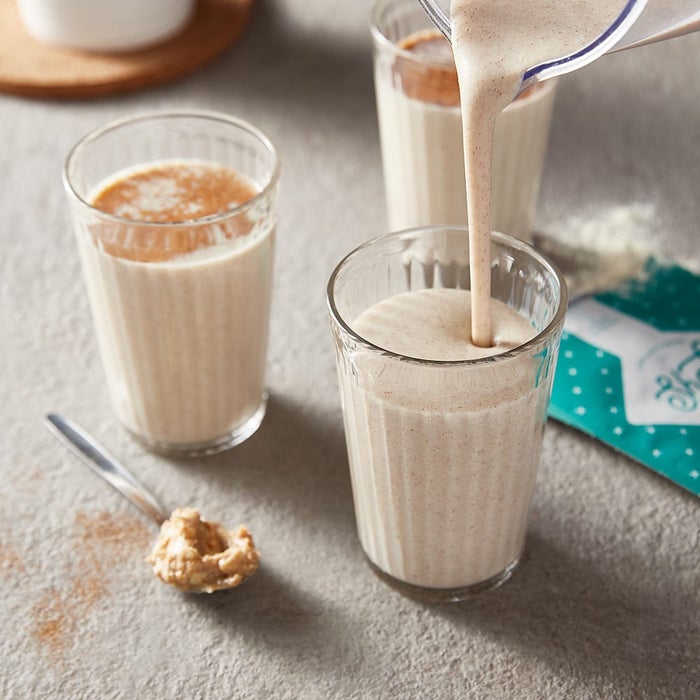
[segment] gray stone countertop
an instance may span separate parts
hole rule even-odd
[[[417,604],[386,587],[368,569],[357,541],[332,349],[325,313],[325,284],[335,263],[354,246],[386,228],[367,24],[370,0],[258,0],[252,25],[241,43],[215,63],[182,81],[129,95],[88,101],[46,101],[0,96],[1,307],[0,556],[1,583],[0,698],[692,698],[700,696],[700,514],[697,498],[605,446],[555,422],[548,423],[524,561],[512,580],[499,590],[454,607]],[[283,173],[269,361],[270,406],[261,430],[245,444],[219,457],[189,461],[164,460],[139,448],[118,424],[109,406],[61,184],[62,162],[76,139],[109,120],[147,108],[219,109],[256,123],[280,147]],[[619,207],[646,206],[645,235],[657,251],[682,261],[697,258],[700,211],[700,34],[604,58],[560,83],[537,221],[538,229],[555,233],[581,221],[602,221]],[[212,520],[249,526],[263,555],[263,567],[247,586],[216,595],[186,596],[159,584],[144,561],[156,531],[133,507],[62,448],[40,423],[46,411],[60,411],[80,422],[132,468],[169,505],[198,505]]]

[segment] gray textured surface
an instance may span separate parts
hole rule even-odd
[[[386,588],[367,568],[357,544],[331,347],[324,310],[325,282],[334,263],[349,249],[384,228],[383,198],[366,19],[370,1],[260,0],[253,26],[241,45],[214,65],[182,82],[130,96],[87,102],[43,102],[0,96],[1,321],[0,548],[2,631],[0,638],[0,698],[230,698],[409,698],[692,698],[700,696],[700,551],[698,499],[591,440],[552,422],[547,429],[525,560],[513,580],[500,590],[455,607],[418,605]],[[115,117],[156,106],[222,109],[258,124],[278,144],[283,160],[283,185],[269,364],[270,408],[262,428],[250,441],[224,456],[192,462],[167,461],[140,450],[116,423],[108,404],[60,182],[61,163],[70,146],[87,131]],[[555,231],[570,217],[595,217],[611,207],[651,201],[655,210],[654,246],[682,260],[697,256],[700,171],[700,35],[607,58],[561,82],[538,220],[541,229]],[[83,424],[136,471],[166,503],[199,505],[211,519],[250,525],[263,556],[263,568],[249,586],[214,596],[184,596],[157,583],[143,561],[155,533],[137,511],[66,452],[40,424],[47,410],[61,411]]]

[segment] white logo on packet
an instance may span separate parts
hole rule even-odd
[[[700,332],[663,332],[592,299],[583,299],[569,307],[565,329],[585,342],[619,357],[621,362],[625,410],[628,422],[633,425],[700,425]]]

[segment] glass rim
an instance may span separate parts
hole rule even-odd
[[[389,7],[399,2],[405,3],[407,7],[414,5],[424,15],[423,11],[417,3],[412,3],[408,0],[378,0],[371,9],[369,28],[376,46],[384,47],[396,56],[421,66],[427,66],[442,69],[455,68],[453,61],[442,61],[427,58],[423,55],[419,55],[412,51],[402,48],[386,36],[380,27],[381,14]],[[426,27],[421,31],[430,32],[435,31],[436,36],[444,38],[437,28],[432,25],[429,18],[425,15]]]
[[[350,262],[364,251],[392,239],[406,239],[415,238],[417,233],[428,231],[450,231],[462,234],[468,239],[468,227],[442,225],[440,226],[423,226],[382,234],[371,239],[362,244],[343,257],[331,274],[327,287],[327,307],[332,320],[341,331],[356,343],[368,350],[399,361],[423,366],[448,367],[475,367],[489,365],[518,357],[538,346],[556,331],[557,327],[562,327],[568,305],[568,289],[563,274],[556,265],[538,251],[531,245],[512,236],[495,231],[491,231],[491,241],[506,245],[528,255],[536,260],[550,275],[555,281],[559,292],[558,306],[553,316],[545,327],[524,343],[503,352],[478,358],[455,360],[434,360],[409,356],[394,352],[373,343],[362,336],[350,326],[337,307],[334,290],[337,279]]]
[[[280,162],[277,150],[264,132],[243,119],[212,110],[153,110],[125,116],[111,121],[89,132],[76,142],[65,158],[62,174],[64,187],[70,199],[81,207],[92,213],[96,217],[112,223],[131,226],[137,225],[146,229],[160,230],[183,226],[191,227],[208,226],[241,214],[269,196],[270,192],[275,189],[280,177]],[[85,149],[105,135],[128,125],[144,122],[180,118],[191,118],[223,123],[250,134],[262,144],[272,158],[272,170],[264,186],[251,198],[232,208],[213,214],[189,220],[162,222],[147,221],[120,216],[106,212],[92,205],[84,196],[79,193],[72,180],[71,173],[75,163]]]

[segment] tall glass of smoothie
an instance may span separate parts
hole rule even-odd
[[[467,225],[467,214],[462,117],[457,75],[451,46],[432,25],[416,0],[379,0],[373,9],[371,23],[374,48],[374,75],[389,230],[432,225]],[[491,225],[493,229],[530,241],[546,154],[557,81],[549,80],[522,94],[500,114],[495,128],[492,184]]]
[[[192,455],[214,453],[242,442],[260,426],[266,407],[265,377],[279,165],[274,147],[258,129],[236,118],[213,112],[159,113],[141,114],[114,122],[82,138],[67,158],[64,175],[84,277],[111,402],[119,419],[128,430],[148,447],[167,454]]]
[[[470,277],[466,228],[434,227],[392,233],[372,240],[348,255],[334,270],[328,286],[328,303],[335,348],[359,540],[371,565],[380,576],[408,595],[431,601],[456,601],[476,592],[498,586],[513,574],[523,551],[528,513],[534,488],[554,370],[567,301],[566,286],[560,273],[528,244],[500,233],[492,233],[491,259],[493,347],[476,347],[470,340]]]

